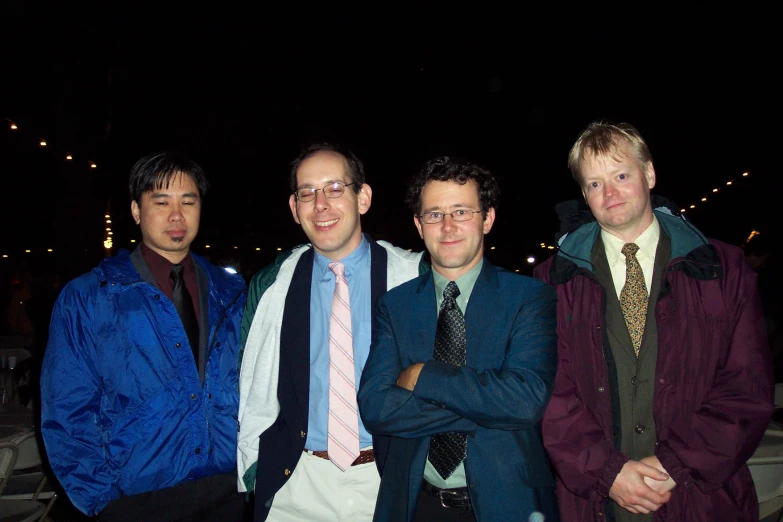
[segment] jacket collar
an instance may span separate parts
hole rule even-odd
[[[651,203],[662,230],[671,240],[671,261],[668,267],[672,270],[679,270],[696,279],[717,279],[722,275],[718,256],[714,247],[702,233],[687,221],[676,206],[669,200],[660,196],[651,195]],[[551,266],[550,275],[553,284],[562,284],[583,271],[591,273],[595,271],[591,258],[592,249],[600,232],[600,227],[583,201],[569,201],[560,204],[555,208],[561,221],[561,227],[558,236],[558,251]]]

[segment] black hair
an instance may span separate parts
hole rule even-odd
[[[169,152],[160,152],[143,157],[132,167],[129,178],[128,186],[131,199],[140,205],[142,195],[146,192],[168,187],[172,179],[179,173],[185,174],[191,177],[198,189],[200,198],[202,201],[208,188],[208,183],[203,169],[195,162],[177,153]]]
[[[491,208],[497,209],[499,203],[500,191],[495,177],[487,170],[465,160],[446,156],[442,156],[428,161],[422,167],[409,181],[406,198],[406,202],[416,217],[421,214],[421,194],[426,184],[432,181],[453,181],[463,185],[472,179],[477,185],[481,210],[485,213]]]
[[[351,186],[356,194],[366,182],[364,166],[360,159],[351,151],[338,146],[325,142],[320,142],[309,145],[302,149],[297,157],[291,162],[290,179],[290,188],[292,193],[296,191],[297,187],[297,172],[299,167],[303,161],[320,153],[330,153],[342,157],[346,164],[347,173],[352,183],[356,184]]]

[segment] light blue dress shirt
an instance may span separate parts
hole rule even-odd
[[[310,314],[310,372],[308,433],[305,446],[308,450],[317,451],[327,450],[329,387],[329,328],[331,307],[335,284],[335,275],[327,266],[333,261],[315,251],[311,285]],[[370,243],[362,236],[362,242],[354,251],[340,261],[345,265],[345,274],[349,290],[355,371],[355,381],[358,389],[361,374],[369,354],[371,339],[371,258]],[[359,421],[360,449],[372,446],[372,438],[365,428],[360,416]]]

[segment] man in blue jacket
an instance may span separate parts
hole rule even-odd
[[[553,475],[542,442],[539,423],[550,396],[556,373],[555,296],[552,289],[531,278],[520,276],[492,265],[483,256],[484,237],[493,226],[499,193],[493,174],[465,161],[446,157],[430,160],[408,186],[408,199],[416,226],[431,256],[432,271],[394,289],[381,298],[376,312],[371,351],[362,375],[358,398],[361,414],[370,433],[391,437],[374,517],[375,522],[408,521],[558,521]]]
[[[54,307],[49,340],[42,369],[42,432],[51,466],[74,505],[85,514],[112,521],[242,521],[245,502],[236,489],[236,453],[238,397],[238,356],[240,323],[246,295],[244,281],[189,251],[198,230],[202,201],[208,184],[199,165],[166,152],[142,158],[132,169],[129,182],[133,220],[140,226],[143,242],[133,253],[123,250],[116,256],[103,260],[97,268],[67,284]]]

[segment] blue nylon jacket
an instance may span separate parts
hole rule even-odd
[[[66,285],[55,303],[41,378],[43,436],[51,466],[75,506],[87,515],[94,515],[118,497],[171,487],[187,481],[221,473],[236,472],[236,459],[238,399],[238,357],[241,319],[246,297],[245,284],[239,275],[232,275],[193,254],[199,279],[199,302],[206,296],[209,329],[207,347],[203,386],[185,332],[174,305],[156,286],[145,281],[135,268],[129,252],[122,250],[117,256],[103,260],[98,267]]]

